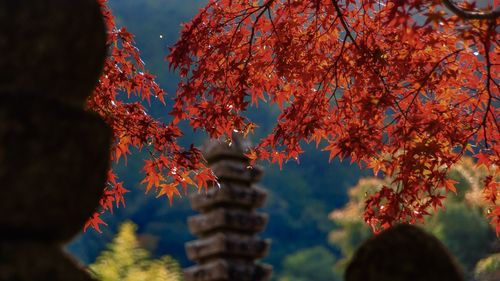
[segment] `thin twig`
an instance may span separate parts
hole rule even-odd
[[[494,10],[486,12],[486,11],[482,12],[478,11],[467,11],[462,9],[450,0],[442,0],[443,5],[456,15],[464,19],[489,19],[493,20],[499,17],[500,17],[500,10]]]

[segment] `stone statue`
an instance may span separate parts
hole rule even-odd
[[[100,75],[106,54],[106,36],[105,25],[96,0],[1,0],[0,5],[0,234],[0,280],[18,281],[33,280],[48,281],[69,280],[73,281],[94,280],[63,252],[62,245],[79,232],[86,221],[98,206],[109,166],[110,129],[98,116],[84,110],[86,98],[91,94]]]

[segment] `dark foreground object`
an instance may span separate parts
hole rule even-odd
[[[464,280],[460,271],[452,257],[440,241],[435,237],[415,226],[407,225],[398,225],[375,236],[365,241],[355,254],[345,273],[345,281],[352,281],[462,281]]]
[[[0,6],[0,85],[0,281],[57,281],[61,280],[82,281],[93,280],[88,273],[69,258],[62,249],[62,244],[78,233],[97,207],[106,178],[111,133],[108,127],[98,116],[84,111],[83,106],[99,78],[106,53],[106,33],[101,13],[96,0],[42,0],[36,1],[14,0],[1,0]]]

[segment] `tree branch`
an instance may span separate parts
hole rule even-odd
[[[443,5],[456,15],[464,19],[495,19],[499,17],[500,17],[500,10],[494,10],[486,12],[472,11],[467,11],[462,9],[450,0],[442,0]]]

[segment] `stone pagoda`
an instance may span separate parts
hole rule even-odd
[[[269,265],[256,263],[257,259],[263,258],[267,253],[270,246],[270,241],[259,238],[256,234],[264,230],[268,219],[267,214],[260,213],[255,210],[264,204],[266,197],[266,191],[256,186],[262,175],[262,168],[249,166],[249,160],[244,154],[248,147],[248,143],[240,135],[234,135],[231,143],[219,141],[213,141],[206,145],[204,152],[205,157],[218,179],[218,186],[209,189],[207,193],[199,193],[189,197],[193,209],[202,213],[188,218],[188,224],[191,232],[200,238],[186,244],[187,257],[198,264],[185,270],[185,281],[260,281],[269,280],[273,268]]]

